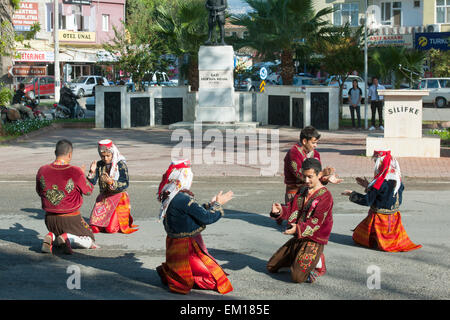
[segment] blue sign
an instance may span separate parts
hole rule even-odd
[[[450,32],[438,32],[434,33],[415,33],[415,48],[419,50],[425,50],[436,49],[440,50],[445,51],[450,49],[450,42],[449,40],[450,36]]]
[[[267,77],[268,73],[266,68],[264,67],[263,66],[260,70],[260,78],[261,80],[265,80]]]

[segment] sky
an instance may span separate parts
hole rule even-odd
[[[248,6],[244,1],[240,0],[228,0],[228,7],[227,11],[232,14],[239,13],[243,13],[247,12],[249,7]]]

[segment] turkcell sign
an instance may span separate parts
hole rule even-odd
[[[444,51],[449,50],[450,41],[449,40],[450,36],[450,32],[439,32],[435,33],[415,33],[415,48],[419,50],[426,50],[435,49]]]

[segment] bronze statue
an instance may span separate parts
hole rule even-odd
[[[209,28],[209,32],[208,39],[205,43],[205,45],[212,45],[212,34],[217,22],[220,29],[220,36],[221,38],[220,45],[227,45],[224,41],[225,33],[224,29],[225,21],[225,10],[227,7],[227,0],[207,0],[205,5],[209,13],[208,24]],[[213,45],[218,45],[217,38],[216,36],[216,41]]]

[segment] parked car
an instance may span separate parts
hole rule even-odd
[[[355,78],[358,82],[358,86],[362,91],[362,102],[364,101],[365,95],[365,83],[363,79],[361,77],[353,75],[349,75],[344,83],[342,95],[345,104],[348,100],[348,90],[352,88],[352,83]],[[337,77],[333,75],[328,78],[326,82],[327,87],[328,86],[336,86],[338,87],[339,85]]]
[[[78,96],[79,97],[83,97],[86,95],[91,95],[92,93],[93,88],[99,83],[99,79],[103,79],[103,85],[105,86],[109,86],[109,82],[108,81],[105,77],[91,75],[93,76],[82,76],[77,78],[77,79],[70,83],[70,88],[74,94]]]
[[[41,77],[30,78],[28,81],[24,81],[25,88],[24,92],[29,94],[27,95],[32,99],[36,98],[39,94],[39,97],[46,96],[55,95],[55,88],[54,84],[55,80],[53,76],[45,76]]]
[[[234,86],[236,91],[250,91],[252,84],[251,78],[248,76],[244,77],[240,76],[237,76],[234,80]]]
[[[446,107],[450,100],[450,78],[425,78],[420,81],[419,89],[429,90],[429,96],[423,96],[423,103],[431,103],[440,108]]]

